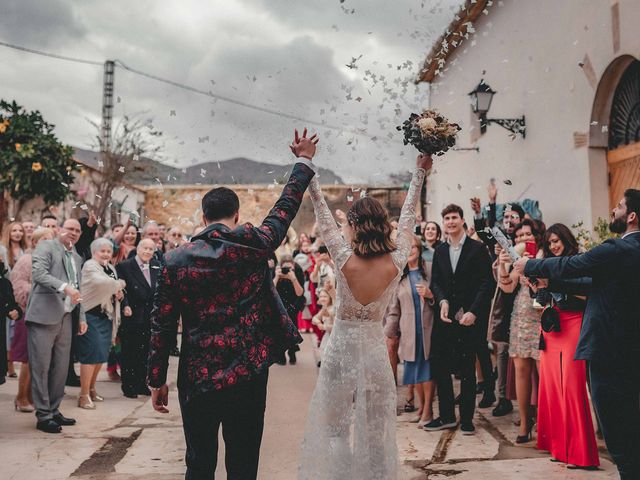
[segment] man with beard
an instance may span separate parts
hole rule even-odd
[[[621,238],[611,239],[583,254],[535,260],[523,258],[514,263],[514,269],[527,276],[553,279],[589,276],[593,278],[593,289],[588,299],[579,341],[575,356],[575,360],[588,360],[592,399],[609,452],[616,463],[622,480],[640,479],[640,373],[638,369],[640,358],[640,315],[638,311],[638,299],[640,295],[640,190],[629,189],[624,192],[624,197],[612,211],[612,221],[609,227],[612,232],[622,234]]]

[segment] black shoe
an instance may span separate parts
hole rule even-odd
[[[178,357],[180,354],[179,348],[175,347],[170,350],[169,354],[172,356]]]
[[[76,424],[76,420],[72,418],[68,418],[64,416],[60,413],[57,414],[53,416],[53,421],[57,423],[60,426],[71,426]]]
[[[492,416],[497,417],[505,416],[513,411],[513,405],[511,401],[504,398],[499,398],[498,405],[494,408],[492,412]]]
[[[295,365],[297,361],[296,355],[295,352],[290,352],[289,355],[289,362],[291,365]]]
[[[76,387],[80,387],[80,385],[81,385],[79,376],[75,375],[76,376],[71,376],[69,375],[66,380],[65,385],[67,386]]]
[[[461,424],[461,428],[460,428],[462,435],[466,435],[467,436],[471,435],[475,435],[475,428],[472,422],[467,424],[465,423]]]
[[[49,420],[38,421],[36,427],[37,429],[46,433],[60,433],[62,430],[61,426],[52,419],[47,419]]]
[[[488,391],[484,393],[483,397],[479,403],[479,405],[478,403],[479,408],[488,408],[492,406],[496,400],[495,394],[492,392],[488,392]]]
[[[457,422],[458,421],[454,420],[450,422],[446,422],[439,417],[423,426],[424,431],[436,431],[448,429],[455,429],[457,426]]]
[[[147,387],[143,387],[139,389],[138,388],[137,394],[140,395],[147,396],[151,396],[151,392]]]
[[[131,392],[123,392],[123,395],[128,398],[132,398],[133,399],[138,398],[138,394]]]

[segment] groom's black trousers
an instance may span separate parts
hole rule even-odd
[[[186,396],[179,391],[179,397],[187,449],[186,456],[187,470],[185,480],[212,480],[216,469],[218,445],[218,432],[221,424],[225,447],[225,463],[228,480],[255,480],[257,476],[260,446],[263,432],[268,374],[268,370],[250,381],[222,390]]]

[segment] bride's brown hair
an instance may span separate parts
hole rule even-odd
[[[389,253],[396,250],[396,244],[391,238],[393,228],[390,223],[388,213],[384,206],[376,199],[369,197],[365,197],[360,199],[353,203],[347,215],[348,224],[353,228],[353,236],[351,245],[355,254],[362,257],[373,257]]]

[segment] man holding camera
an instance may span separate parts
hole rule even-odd
[[[288,254],[282,254],[280,260],[280,266],[275,268],[274,280],[274,284],[282,302],[292,322],[296,323],[298,313],[303,309],[305,304],[304,286],[304,273],[301,267],[294,262],[292,256]],[[296,354],[300,347],[296,346],[287,350],[290,365],[295,365],[297,361]],[[286,365],[286,361],[283,357],[278,363],[282,365]]]

